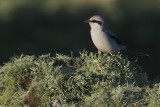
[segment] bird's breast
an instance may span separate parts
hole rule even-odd
[[[110,42],[111,42],[110,39],[106,34],[106,33],[99,29],[98,31],[98,29],[94,30],[96,29],[91,29],[91,33],[90,31],[91,35],[91,37],[94,44],[98,49],[105,52],[110,53],[112,52],[112,46]]]

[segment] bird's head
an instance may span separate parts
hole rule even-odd
[[[87,24],[88,22],[91,28],[102,27],[104,22],[103,18],[102,17],[98,15],[95,15],[93,16],[88,20],[85,21]]]

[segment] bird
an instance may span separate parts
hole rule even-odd
[[[85,21],[87,24],[88,22],[91,28],[90,32],[92,40],[97,49],[103,52],[108,53],[115,53],[121,51],[119,50],[123,50],[127,48],[126,47],[113,32],[106,26],[105,25],[104,19],[99,15],[95,15],[93,16],[88,20]]]
[[[117,35],[116,35],[110,30],[108,26],[106,26],[106,24],[103,18],[99,15],[95,15],[90,18],[90,19],[85,21],[87,24],[88,22],[91,28],[90,32],[92,40],[94,44],[98,50],[103,52],[106,53],[111,53],[109,54],[120,52],[118,51],[125,50],[127,48],[125,44],[121,42]],[[128,51],[138,54],[146,56],[148,56],[148,55],[141,52],[136,51],[132,51],[128,49]]]

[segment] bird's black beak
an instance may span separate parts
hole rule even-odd
[[[91,22],[89,21],[91,20],[87,20],[83,22],[88,23]]]

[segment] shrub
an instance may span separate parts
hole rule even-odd
[[[160,105],[158,101],[156,101],[159,97],[159,88],[157,91],[157,85],[152,88],[150,88],[151,85],[145,73],[142,73],[141,67],[137,65],[136,61],[134,62],[130,62],[127,57],[121,56],[123,55],[119,53],[115,54],[105,54],[100,52],[96,53],[89,53],[84,51],[81,52],[79,57],[71,57],[64,55],[58,54],[57,53],[55,57],[51,57],[50,54],[37,57],[35,56],[22,55],[18,57],[13,57],[9,62],[4,64],[0,69],[0,105],[5,106],[29,106],[33,107],[40,106],[59,106],[57,105],[66,106],[91,106],[95,107],[98,106],[119,107],[139,105],[144,106],[148,105],[149,106],[156,105],[157,107]]]

